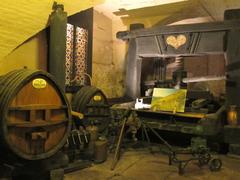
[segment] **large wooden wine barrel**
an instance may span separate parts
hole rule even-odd
[[[101,132],[105,131],[109,124],[109,118],[110,114],[109,111],[110,111],[107,99],[103,92],[99,89],[93,86],[84,86],[73,96],[72,103],[72,108],[73,110],[84,114],[84,118],[82,122],[85,127],[89,126],[91,124],[95,124],[98,128],[98,130],[101,134]]]
[[[25,69],[21,69],[10,72],[0,78],[0,134],[1,154],[5,153],[28,160],[37,160],[49,157],[56,153],[65,143],[67,137],[71,127],[71,111],[65,96],[50,74],[40,71],[36,71]]]

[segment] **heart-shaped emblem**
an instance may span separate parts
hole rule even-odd
[[[172,35],[170,37],[169,35],[166,39],[166,43],[171,46],[175,48],[175,49],[179,49],[178,48],[186,43],[187,39],[185,35],[179,35],[176,37]]]

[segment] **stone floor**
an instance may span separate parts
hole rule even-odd
[[[178,174],[178,170],[177,165],[168,166],[168,158],[166,155],[159,153],[149,153],[148,149],[135,150],[131,149],[124,152],[116,167],[114,171],[110,170],[113,158],[113,154],[109,154],[107,161],[101,164],[95,164],[89,168],[78,171],[71,173],[65,175],[64,179],[67,180],[125,180],[154,180],[177,179],[183,180],[186,179],[195,179],[226,180],[240,180],[240,159],[233,158],[223,155],[217,156],[222,159],[223,164],[222,169],[218,172],[211,172],[207,166],[200,168],[197,166],[196,162],[193,162],[188,165],[185,170],[185,174],[181,176]]]

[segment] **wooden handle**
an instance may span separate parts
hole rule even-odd
[[[78,119],[83,119],[84,118],[84,114],[74,111],[71,111],[71,114],[74,116],[80,118]]]

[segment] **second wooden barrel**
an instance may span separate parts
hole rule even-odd
[[[0,135],[1,153],[7,153],[28,160],[37,160],[49,157],[55,154],[65,143],[71,127],[71,113],[69,104],[64,94],[50,74],[45,72],[26,69],[21,69],[10,72],[0,78]]]
[[[73,110],[84,114],[84,118],[82,121],[83,125],[86,127],[92,124],[96,125],[98,127],[98,131],[101,133],[106,130],[109,124],[109,118],[110,114],[109,111],[110,111],[107,99],[103,92],[99,89],[93,86],[84,86],[73,96],[72,103],[72,108]]]

